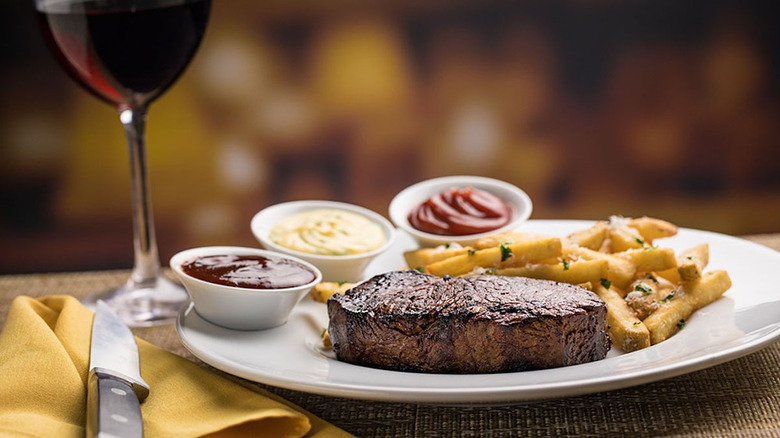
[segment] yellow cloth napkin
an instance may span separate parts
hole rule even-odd
[[[0,337],[0,435],[55,437],[81,437],[85,434],[87,382],[93,314],[72,296],[51,296],[38,299],[20,296],[13,301]],[[251,437],[338,437],[350,435],[291,404],[259,388],[249,389],[228,380],[204,368],[137,338],[139,347],[142,376],[151,386],[150,395],[141,406],[146,437],[244,436]]]

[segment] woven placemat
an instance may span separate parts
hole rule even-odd
[[[440,437],[591,436],[780,436],[780,342],[755,353],[717,366],[669,379],[624,389],[568,398],[499,405],[473,406],[442,406],[406,403],[389,403],[329,397],[277,388],[245,381],[218,371],[214,371],[245,385],[265,388],[360,437],[397,437],[401,436]],[[120,285],[127,279],[127,271],[26,275],[0,277],[0,327],[3,326],[12,298],[17,295],[40,296],[54,294],[68,294],[80,296]],[[172,326],[134,329],[136,335],[154,344],[208,367],[190,354],[181,344]],[[755,241],[780,249],[780,235],[749,237]]]

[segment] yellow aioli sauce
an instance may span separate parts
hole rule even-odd
[[[278,222],[271,230],[269,236],[271,241],[286,248],[311,254],[326,255],[349,255],[365,253],[378,248],[385,243],[385,234],[379,225],[362,215],[339,209],[318,209],[295,214]]]

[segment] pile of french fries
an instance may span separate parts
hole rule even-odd
[[[633,218],[613,217],[608,221],[599,221],[592,226],[561,238],[521,232],[511,232],[487,236],[466,247],[453,244],[407,251],[404,255],[408,268],[439,276],[458,276],[484,274],[528,277],[575,284],[593,291],[606,302],[608,330],[614,345],[625,352],[635,351],[666,340],[685,326],[686,322],[695,311],[718,299],[731,287],[731,281],[726,271],[718,270],[705,272],[709,257],[709,246],[704,243],[677,254],[671,249],[657,246],[656,240],[677,235],[678,227],[666,221],[650,217]],[[324,302],[334,293],[343,293],[355,284],[348,283],[321,283],[310,292],[314,300]]]

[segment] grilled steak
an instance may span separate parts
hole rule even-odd
[[[517,277],[506,277],[490,275],[442,278],[413,271],[391,272],[379,275],[351,289],[345,295],[337,294],[328,300],[329,333],[337,358],[348,363],[387,369],[436,373],[491,373],[557,367],[603,359],[610,348],[606,322],[606,304],[594,293],[574,285]]]

